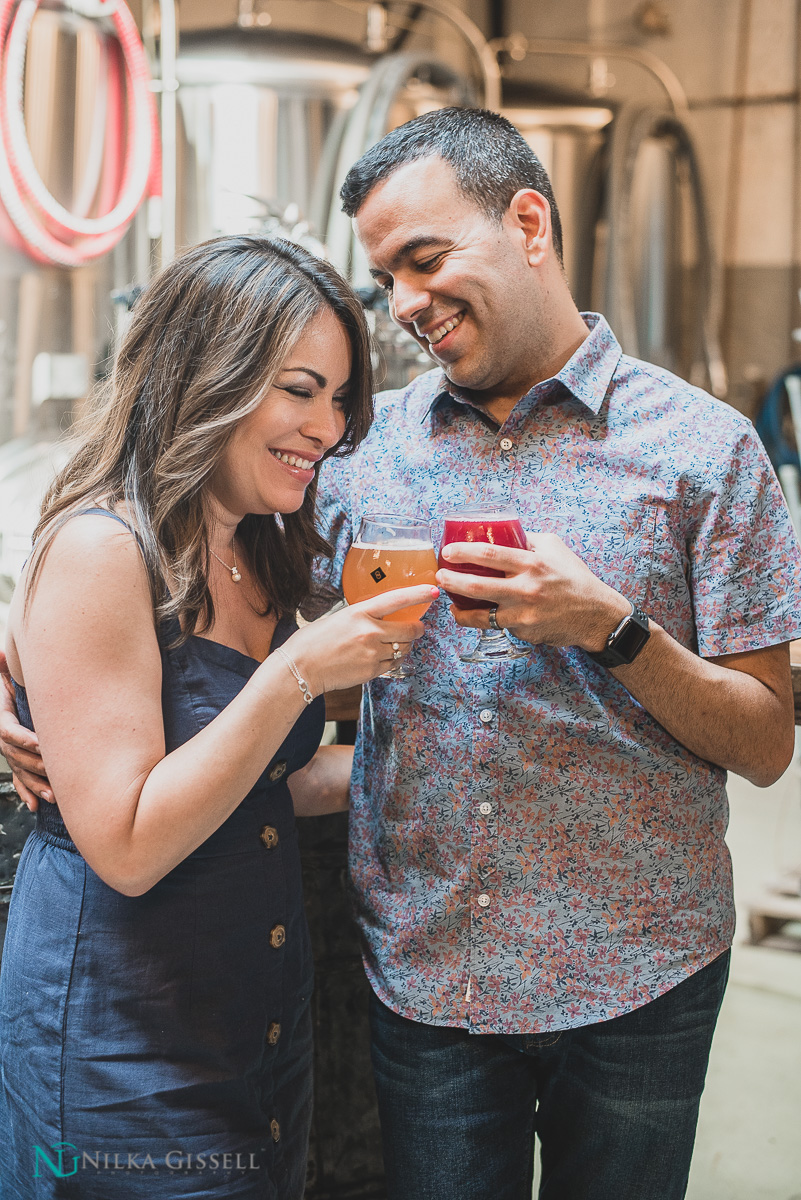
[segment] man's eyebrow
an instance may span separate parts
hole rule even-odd
[[[303,366],[294,366],[286,366],[281,369],[282,374],[290,371],[294,371],[306,373],[315,380],[319,387],[324,388],[327,384],[326,378],[309,367]]]
[[[416,250],[436,245],[443,245],[447,244],[447,239],[441,236],[431,235],[420,235],[410,239],[402,245],[389,262],[385,270],[370,269],[371,277],[376,278],[390,271]]]

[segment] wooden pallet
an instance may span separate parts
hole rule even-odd
[[[749,908],[748,917],[751,944],[801,951],[801,895],[766,890],[754,898]]]

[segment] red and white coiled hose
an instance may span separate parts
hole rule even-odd
[[[113,55],[105,56],[108,67],[105,152],[112,168],[103,172],[99,215],[90,218],[82,211],[70,212],[49,192],[36,168],[27,138],[23,105],[23,85],[28,37],[40,0],[0,0],[0,200],[24,250],[38,262],[71,267],[79,266],[107,252],[120,240],[146,195],[160,195],[160,166],[158,121],[148,62],[135,22],[123,0],[93,0],[91,7],[80,0],[69,5],[89,16],[110,17],[121,48],[124,65],[124,80]],[[127,111],[125,157],[119,171],[121,112]]]

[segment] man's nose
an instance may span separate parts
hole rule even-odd
[[[395,320],[403,324],[411,324],[430,306],[431,296],[429,292],[412,282],[402,280],[395,278],[392,296],[391,312]]]

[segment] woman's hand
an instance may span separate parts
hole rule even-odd
[[[392,621],[393,614],[410,607],[427,606],[439,596],[439,589],[430,585],[417,585],[387,592],[323,617],[300,629],[285,644],[285,648],[314,694],[353,687],[374,678],[390,668],[395,660],[392,644],[398,644],[402,656],[408,651],[409,645],[423,634],[425,628],[421,621]]]
[[[52,803],[53,797],[40,753],[37,735],[20,724],[16,708],[14,688],[4,652],[0,649],[0,750],[11,768],[13,784],[19,796],[31,812],[37,811],[40,798]]]

